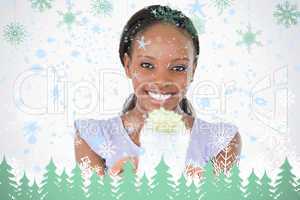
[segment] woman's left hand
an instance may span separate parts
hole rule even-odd
[[[109,173],[114,176],[118,175],[123,172],[124,165],[127,161],[131,161],[132,162],[134,166],[133,167],[135,172],[136,172],[138,164],[138,157],[133,157],[127,156],[129,157],[124,157],[124,158],[117,161],[110,170]]]

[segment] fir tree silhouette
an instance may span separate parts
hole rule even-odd
[[[101,193],[100,189],[102,186],[102,184],[101,184],[99,175],[93,170],[92,175],[90,178],[90,183],[88,187],[88,199],[91,200],[99,200],[101,195]]]
[[[113,185],[112,187],[113,180],[111,176],[110,177],[109,173],[106,173],[103,177],[103,185],[104,186],[100,187],[100,194],[101,192],[100,200],[115,200],[114,196],[115,196],[114,192],[113,191]]]
[[[262,188],[261,190],[261,194],[258,198],[257,196],[257,200],[273,200],[274,198],[273,189],[274,189],[271,183],[272,180],[269,178],[265,170],[263,177],[261,179]]]
[[[68,174],[67,174],[65,169],[64,168],[60,176],[59,188],[60,198],[60,199],[64,199],[67,200],[71,198],[70,193],[71,189],[71,185]]]
[[[131,161],[127,161],[124,165],[124,170],[121,176],[122,176],[122,178],[119,183],[118,188],[119,188],[118,193],[117,199],[122,200],[128,200],[137,199],[138,194],[137,196],[136,178],[137,178],[135,173],[134,172],[134,166],[132,162]]]
[[[72,170],[72,174],[70,178],[71,184],[71,188],[70,192],[71,198],[73,200],[82,200],[87,198],[85,191],[84,183],[84,179],[82,173],[82,172],[78,164],[76,164],[74,169]]]
[[[169,167],[165,162],[163,156],[162,157],[159,163],[155,169],[156,170],[156,174],[153,177],[153,181],[151,184],[150,200],[151,199],[157,199],[168,200],[173,198],[173,194],[175,193],[175,186],[172,175],[171,175],[169,171]]]
[[[30,195],[31,197],[30,191],[29,180],[27,177],[25,172],[24,172],[23,176],[20,181],[20,184],[18,188],[18,193],[16,199],[19,200],[30,200]]]
[[[297,190],[298,195],[300,195],[300,177],[297,181],[296,192]]]
[[[144,173],[140,181],[141,183],[138,189],[139,189],[138,192],[138,198],[141,199],[145,200],[149,200],[149,194],[150,190],[149,185],[149,181],[145,173]]]
[[[297,184],[295,178],[296,177],[292,172],[292,168],[287,158],[285,158],[285,160],[281,167],[280,168],[281,171],[279,172],[278,177],[275,183],[275,196],[276,200],[298,200],[300,199],[300,195],[296,192],[296,186]]]
[[[60,198],[59,191],[59,177],[56,172],[56,167],[52,159],[53,158],[51,158],[49,163],[46,168],[46,172],[43,176],[43,179],[41,185],[41,195],[43,199],[44,200],[49,200],[58,199]]]
[[[11,166],[6,162],[6,159],[4,155],[1,163],[0,166],[0,199],[3,200],[10,200],[17,196],[17,184],[15,180],[15,176],[13,175]]]
[[[252,169],[252,171],[249,177],[248,178],[248,184],[246,185],[245,198],[245,199],[250,200],[257,200],[257,199],[260,195],[262,191],[261,190],[261,184],[259,179],[256,175],[254,171],[254,169]]]
[[[229,186],[228,195],[229,195],[231,199],[238,200],[240,200],[245,199],[243,190],[242,181],[243,181],[240,176],[240,171],[237,165],[235,164],[234,164],[230,171],[230,175],[228,179],[229,181]]]
[[[218,199],[227,200],[231,200],[231,198],[229,194],[230,186],[230,181],[229,181],[227,176],[224,171],[221,171],[217,178],[216,184],[217,186],[217,195]]]
[[[176,191],[175,195],[174,200],[181,200],[187,198],[188,192],[189,192],[188,190],[187,181],[183,174],[179,177],[178,183],[176,187]]]
[[[198,189],[195,183],[194,182],[193,180],[192,183],[188,186],[188,190],[187,197],[182,199],[191,200],[198,200],[200,196],[198,193]]]
[[[203,199],[212,200],[217,199],[217,191],[216,178],[214,173],[214,169],[212,161],[210,161],[205,165],[204,169],[204,173],[202,181],[200,188],[201,192],[201,199]]]
[[[36,182],[35,178],[34,180],[30,190],[30,200],[36,200],[41,199],[41,196],[39,191],[40,189],[37,183]]]

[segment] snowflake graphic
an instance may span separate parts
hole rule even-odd
[[[298,19],[300,16],[300,12],[297,8],[297,5],[295,4],[290,4],[287,0],[285,3],[281,4],[277,4],[276,9],[273,13],[273,15],[277,20],[277,24],[281,24],[288,28],[293,25],[295,25],[298,23]]]
[[[257,40],[257,36],[261,34],[261,31],[259,31],[253,32],[252,28],[250,24],[248,24],[247,26],[247,30],[248,31],[244,32],[240,30],[237,30],[237,33],[242,37],[241,40],[236,43],[238,45],[245,45],[247,47],[248,53],[250,53],[252,45],[256,44],[258,46],[262,46],[262,43],[258,41]]]
[[[53,3],[53,0],[30,0],[32,8],[37,9],[41,12],[42,12],[53,7],[52,6],[51,4]]]
[[[71,29],[74,24],[79,24],[79,23],[76,18],[78,18],[76,17],[82,13],[80,12],[76,12],[76,13],[72,11],[72,9],[71,5],[69,5],[67,10],[66,12],[58,11],[58,14],[62,17],[62,21],[59,22],[58,26],[62,26],[63,25],[67,26],[68,30],[72,30]]]
[[[39,128],[38,123],[35,121],[28,121],[30,122],[25,122],[25,124],[23,128],[25,138],[26,136],[27,138],[27,139],[30,144],[34,144],[36,142],[36,138],[37,132]]]
[[[99,148],[99,154],[100,154],[105,158],[109,158],[115,154],[116,153],[115,149],[116,151],[116,147],[109,141],[102,143]]]
[[[17,22],[12,22],[4,27],[4,31],[3,36],[6,41],[11,44],[15,46],[18,45],[24,41],[27,35],[27,33],[24,26],[21,24]]]
[[[194,0],[196,1],[194,3],[190,5],[190,10],[191,10],[190,12],[194,14],[198,13],[202,16],[204,17],[205,16],[203,12],[203,6],[206,4],[200,4],[198,0]]]
[[[85,178],[83,179],[87,179],[91,176],[92,170],[91,165],[91,161],[88,156],[83,157],[81,158],[81,162],[79,164],[79,168],[81,169],[83,177]]]
[[[221,125],[218,125],[215,128],[220,130],[215,132],[217,133],[212,134],[212,136],[209,142],[209,146],[210,144],[213,149],[223,149],[227,146],[229,141],[231,140],[231,136],[228,134],[227,133],[228,130],[226,129],[225,131],[225,127]]]
[[[147,45],[148,45],[152,42],[150,41],[145,42],[144,36],[143,36],[139,39],[137,39],[137,41],[139,44],[139,48],[141,48],[145,50]]]
[[[213,5],[213,6],[217,8],[219,12],[219,15],[223,13],[223,11],[232,5],[233,1],[234,0],[211,0]]]
[[[111,13],[113,9],[113,5],[107,0],[92,0],[91,3],[91,9],[93,14],[96,15],[100,15],[102,14],[106,16],[111,15]]]

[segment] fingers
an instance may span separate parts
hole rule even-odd
[[[118,175],[123,172],[124,165],[127,161],[131,161],[131,163],[133,163],[134,172],[136,172],[138,164],[138,158],[136,157],[128,157],[130,156],[126,157],[117,161],[114,165],[115,166],[111,167],[110,171],[110,175],[114,176]]]
[[[199,167],[194,167],[190,165],[186,167],[186,174],[192,178],[201,178],[201,177],[203,173],[203,169]]]

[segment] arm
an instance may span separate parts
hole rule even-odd
[[[99,176],[103,176],[105,172],[104,171],[105,165],[105,161],[91,149],[87,143],[79,136],[79,132],[77,130],[74,142],[75,150],[75,154],[76,162],[79,164],[88,164],[88,167],[95,170],[96,172]]]
[[[226,147],[221,151],[220,151],[216,157],[212,158],[215,170],[214,173],[217,174],[215,173],[219,174],[222,170],[226,175],[228,172],[234,164],[238,164],[238,159],[240,155],[241,151],[242,142],[241,141],[241,137],[239,133],[237,132],[234,137],[230,142],[227,147]]]

